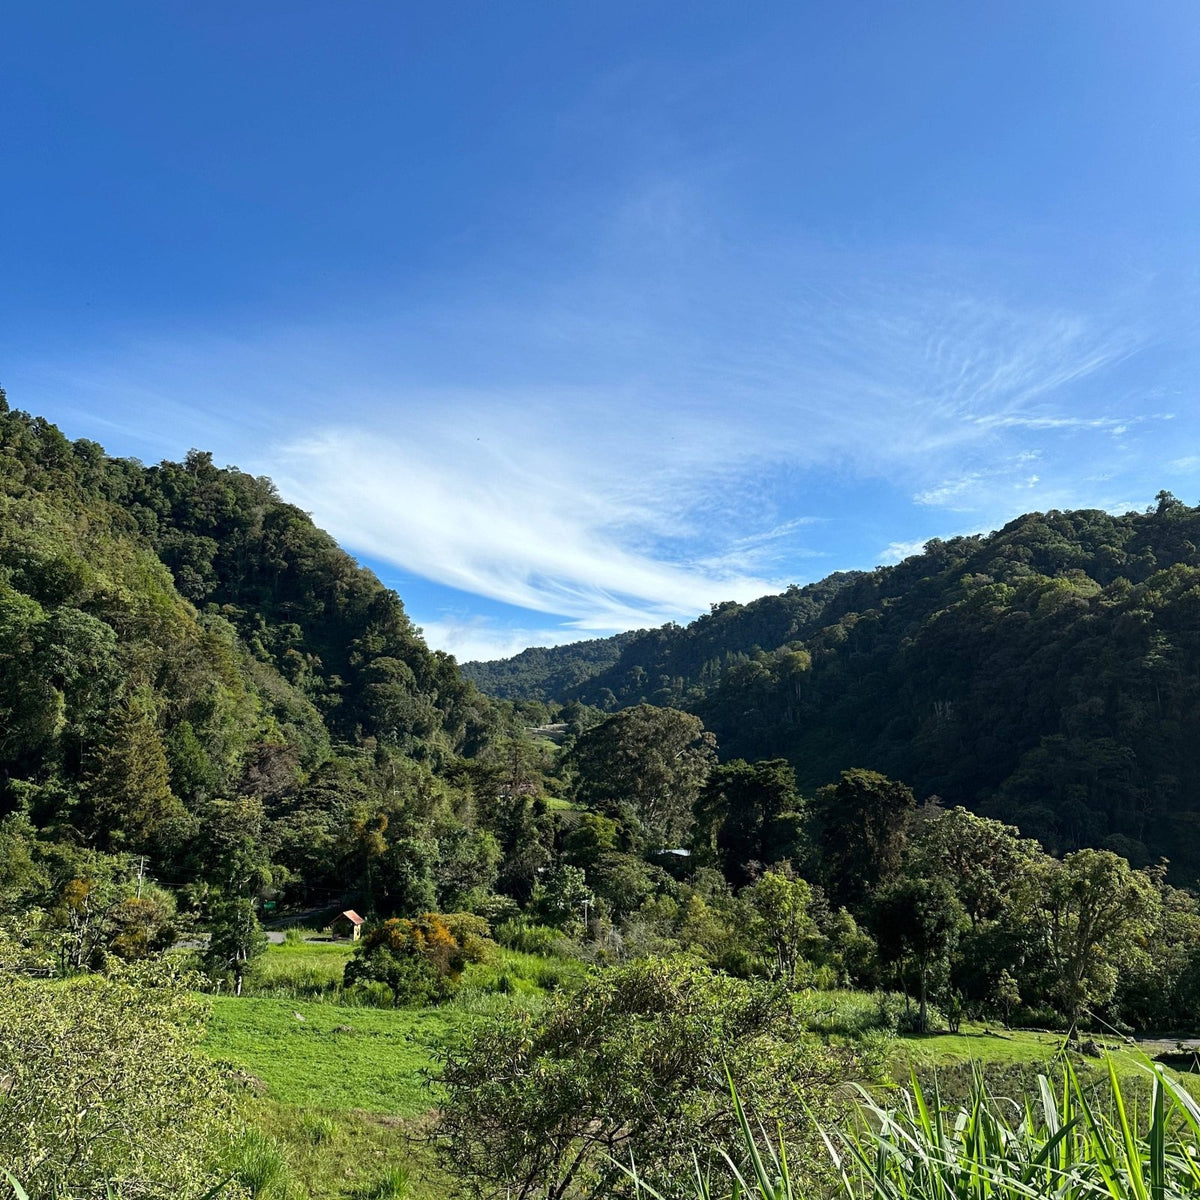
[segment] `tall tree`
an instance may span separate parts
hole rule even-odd
[[[153,697],[148,688],[140,687],[113,710],[103,744],[95,751],[93,768],[88,779],[88,792],[100,827],[114,847],[125,847],[140,852],[154,852],[176,847],[190,831],[189,815],[170,788],[170,774],[164,747],[158,728]]]
[[[920,1032],[929,1031],[928,1004],[931,986],[935,979],[948,977],[950,956],[964,921],[964,913],[949,882],[944,879],[899,878],[884,886],[877,897],[875,923],[881,958],[912,968],[916,975],[918,986]]]
[[[760,924],[763,940],[769,948],[772,960],[771,973],[773,978],[781,980],[790,988],[795,986],[797,968],[806,950],[819,939],[817,926],[808,912],[813,893],[805,881],[780,872],[766,872],[749,891],[750,899]]]
[[[874,771],[857,768],[843,771],[837,783],[818,789],[814,810],[826,888],[832,905],[860,909],[869,892],[880,882],[895,874],[901,863],[907,821],[916,804],[909,787]]]
[[[767,866],[802,855],[803,801],[798,794],[794,769],[784,758],[748,763],[740,759],[715,766],[697,803],[696,841],[716,853],[724,875],[735,888],[750,882],[754,865]]]
[[[944,878],[950,883],[973,926],[998,918],[1021,881],[1044,854],[1035,840],[1022,838],[1016,827],[973,814],[961,807],[945,810],[925,806],[920,810],[913,830],[905,869],[916,876]]]
[[[1050,981],[1050,987],[1068,1019],[1074,1022],[1086,1006],[1108,1002],[1116,989],[1121,965],[1130,955],[1139,952],[1154,929],[1161,899],[1150,877],[1113,852],[1087,849],[1072,853],[1062,860],[1045,859],[1030,879],[1024,898],[1027,916]]]
[[[643,704],[621,711],[579,737],[569,757],[577,776],[576,797],[588,807],[616,816],[652,846],[677,846],[687,840],[693,820],[693,806],[716,760],[715,740],[698,718],[677,710]]]
[[[232,977],[236,995],[241,996],[244,977],[250,963],[262,955],[267,948],[267,939],[261,928],[253,902],[244,898],[235,898],[219,906],[213,914],[210,941],[205,957],[206,965],[211,972]]]

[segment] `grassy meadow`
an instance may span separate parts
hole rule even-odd
[[[290,1182],[276,1181],[259,1194],[266,1200],[428,1200],[453,1195],[454,1182],[439,1169],[426,1133],[436,1098],[429,1079],[437,1048],[485,1014],[508,1008],[538,1006],[546,994],[585,972],[582,964],[501,949],[490,963],[469,965],[460,992],[447,1005],[424,1009],[372,1007],[342,988],[342,971],[352,952],[349,943],[294,938],[271,946],[256,965],[243,997],[214,996],[204,1048],[214,1059],[232,1064],[246,1074],[254,1123],[281,1153]]]

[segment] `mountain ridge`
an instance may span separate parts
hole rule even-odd
[[[923,551],[893,566],[839,576],[745,604],[723,603],[687,626],[668,626],[629,637],[614,662],[552,699],[593,704],[610,711],[646,701],[695,712],[716,735],[723,758],[788,758],[805,790],[818,786],[852,763],[905,780],[919,792],[1014,822],[1058,853],[1082,845],[1110,845],[1138,863],[1169,856],[1190,880],[1200,874],[1200,762],[1192,749],[1200,740],[1200,511],[1163,492],[1148,511],[1117,516],[1093,509],[1024,514],[992,533],[929,542]]]

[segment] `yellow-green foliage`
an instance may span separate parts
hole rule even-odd
[[[215,1161],[238,1127],[232,1080],[195,1050],[203,1029],[204,1001],[185,989],[163,966],[142,964],[109,978],[90,976],[63,983],[36,982],[0,974],[0,1159],[32,1196],[85,1195],[109,1180],[121,1180],[131,1195],[188,1200],[204,1196],[219,1180]]]
[[[1042,1075],[1023,1104],[992,1094],[978,1070],[970,1097],[963,1106],[943,1105],[936,1092],[923,1090],[915,1078],[895,1106],[883,1107],[864,1095],[865,1121],[824,1130],[825,1148],[839,1181],[835,1195],[845,1200],[1184,1200],[1200,1194],[1200,1105],[1161,1068],[1146,1069],[1150,1100],[1139,1114],[1110,1059],[1105,1090],[1085,1088],[1067,1064],[1056,1082]],[[702,1164],[719,1159],[714,1147],[697,1147],[695,1175],[668,1194],[703,1200],[811,1200],[829,1195],[828,1189],[809,1187],[809,1163],[773,1141],[745,1113],[735,1095],[742,1142],[732,1188],[714,1188]],[[662,1200],[662,1194],[641,1182],[635,1171],[630,1173],[638,1200]]]

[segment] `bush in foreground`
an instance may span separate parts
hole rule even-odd
[[[577,992],[555,997],[542,1016],[506,1016],[487,1023],[443,1055],[439,1135],[446,1159],[477,1196],[549,1200],[629,1196],[634,1190],[619,1164],[631,1158],[653,1165],[649,1180],[668,1197],[683,1196],[681,1180],[695,1143],[733,1149],[739,1127],[726,1078],[726,1064],[763,1118],[780,1125],[793,1144],[807,1147],[814,1165],[821,1161],[815,1118],[827,1123],[846,1116],[853,1102],[842,1082],[857,1075],[860,1066],[849,1051],[830,1048],[803,1034],[795,1023],[783,988],[733,979],[686,960],[650,960],[596,974]]]
[[[0,974],[0,1160],[32,1197],[91,1194],[151,1198],[186,1200],[207,1195],[223,1178],[216,1164],[237,1125],[232,1092],[220,1070],[195,1051],[203,1030],[203,1003],[161,964],[138,964],[108,978],[91,976],[63,983],[36,982]]]

